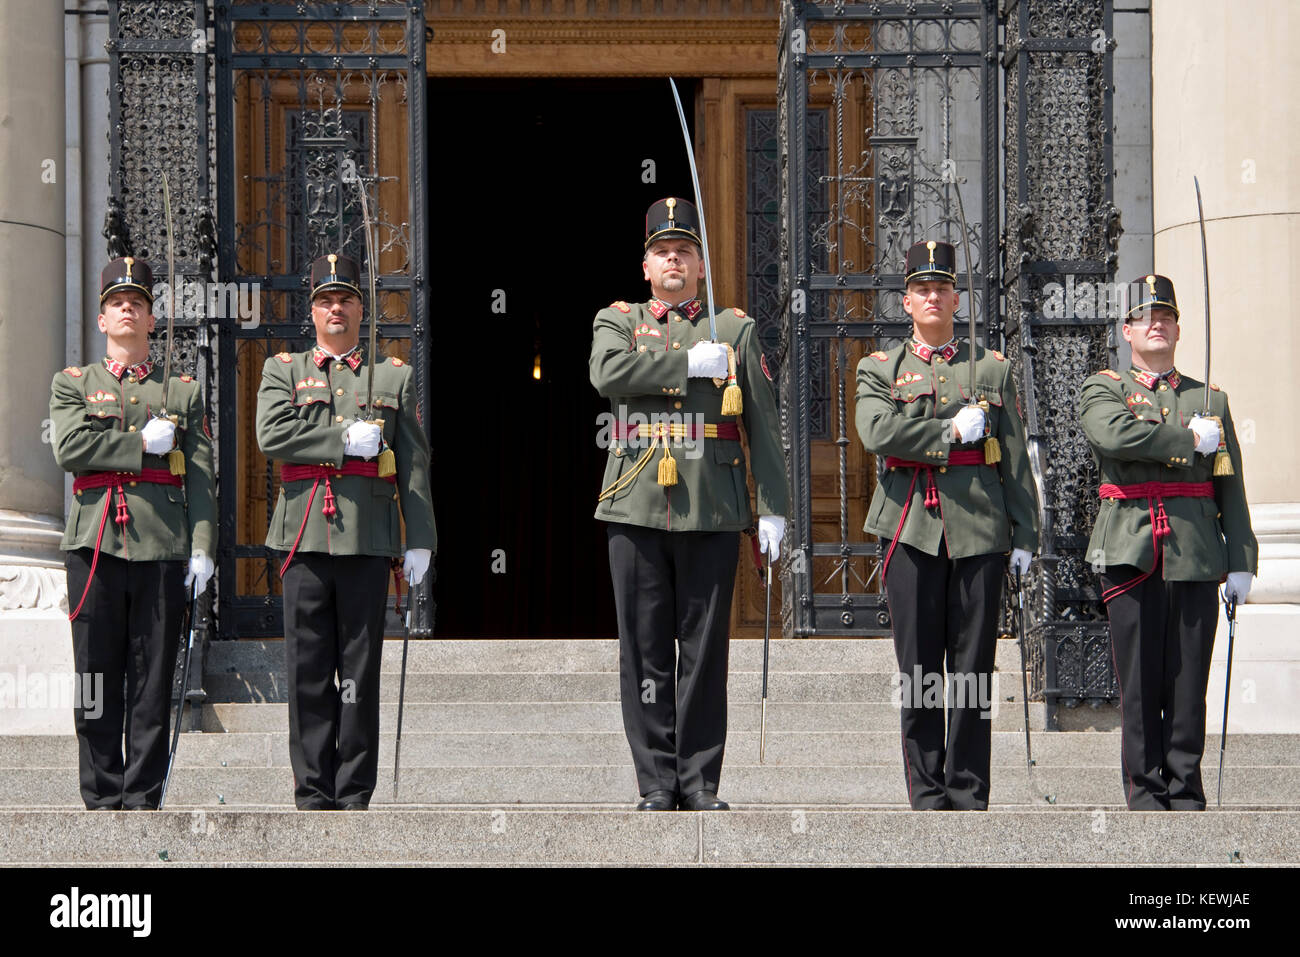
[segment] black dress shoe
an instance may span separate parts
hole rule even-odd
[[[722,811],[729,810],[729,805],[725,802],[721,801],[714,792],[707,790],[700,790],[682,799],[680,803],[680,809],[696,811]]]
[[[360,802],[353,802],[341,805],[339,810],[348,811],[368,811],[368,805]]]
[[[654,790],[645,794],[637,806],[636,810],[665,811],[673,811],[677,805],[676,795],[667,790]]]

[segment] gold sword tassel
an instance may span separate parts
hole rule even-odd
[[[740,416],[743,411],[743,398],[741,390],[737,383],[737,362],[735,353],[731,344],[727,342],[728,368],[727,385],[722,398],[721,416]]]

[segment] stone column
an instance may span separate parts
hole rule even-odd
[[[0,354],[6,358],[4,387],[0,392],[0,730],[29,729],[30,720],[46,705],[51,672],[70,665],[64,572],[58,546],[63,528],[63,474],[51,455],[48,416],[49,384],[53,374],[65,365],[65,241],[64,6],[40,0],[12,0],[6,6],[5,28],[0,32],[0,166],[6,173],[0,180]],[[62,711],[67,730],[71,730],[71,708]]]
[[[1247,496],[1261,546],[1259,577],[1239,627],[1234,669],[1233,728],[1283,728],[1263,715],[1293,711],[1289,696],[1300,691],[1292,665],[1297,656],[1292,638],[1297,609],[1284,603],[1300,602],[1300,509],[1294,479],[1300,472],[1300,445],[1295,440],[1291,371],[1300,366],[1299,308],[1293,291],[1300,275],[1300,183],[1294,158],[1300,153],[1300,108],[1288,93],[1300,79],[1300,11],[1291,0],[1246,0],[1228,5],[1216,0],[1152,0],[1153,186],[1156,270],[1174,279],[1182,312],[1178,367],[1199,379],[1204,373],[1204,305],[1201,250],[1193,175],[1199,178],[1205,207],[1213,329],[1211,379],[1227,390],[1243,452]],[[1222,707],[1222,669],[1216,668],[1211,686],[1211,724]],[[1259,666],[1257,681],[1243,672],[1239,683],[1237,663]],[[1226,650],[1226,627],[1221,624],[1215,660]]]

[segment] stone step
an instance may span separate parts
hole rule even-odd
[[[676,864],[1074,864],[1253,865],[1292,864],[1300,857],[1300,810],[1226,811],[1192,814],[1083,810],[992,810],[988,813],[930,814],[874,809],[769,808],[715,813],[639,813],[623,809],[441,808],[346,813],[178,808],[156,813],[0,810],[0,864],[47,864],[212,865],[239,863],[328,865],[401,864]]]
[[[461,702],[405,704],[402,732],[481,731],[523,732],[534,731],[622,731],[621,709],[617,700],[573,702]],[[769,697],[768,728],[775,731],[880,731],[899,727],[899,710],[889,703],[847,702],[778,703]],[[205,706],[200,713],[201,728],[208,732],[279,732],[287,735],[287,704],[218,703]],[[761,710],[756,694],[730,697],[728,709],[728,727],[759,728]],[[1023,731],[1023,708],[1018,704],[1001,703],[993,720],[994,731]],[[397,703],[381,704],[381,729],[396,729]],[[1030,703],[1031,733],[1044,728],[1044,704]]]
[[[630,763],[630,752],[623,732],[561,731],[553,732],[403,732],[402,767],[468,767],[600,765],[622,766]],[[790,733],[772,730],[766,738],[765,763],[774,766],[902,766],[898,733],[826,732],[821,731]],[[177,755],[177,767],[289,767],[287,733],[250,733],[182,734]],[[1118,733],[1084,732],[1068,734],[1043,734],[1033,740],[1036,767],[1117,767],[1120,743]],[[74,770],[77,766],[77,744],[74,736],[35,735],[0,738],[0,770],[26,767]],[[1300,735],[1229,735],[1226,767],[1300,767]],[[733,727],[727,739],[726,768],[757,764],[759,734]],[[1012,766],[1024,761],[1024,736],[1017,732],[993,733],[993,765]],[[390,732],[380,736],[379,762],[392,765],[396,737]],[[1218,735],[1207,738],[1205,766],[1217,768]]]
[[[493,806],[545,803],[572,804],[626,804],[638,794],[630,762],[619,765],[421,768],[405,766],[402,771],[401,800],[424,804],[483,804]],[[726,800],[742,804],[907,805],[902,771],[896,766],[759,766],[736,763],[724,768],[721,793]],[[1054,803],[1069,805],[1122,805],[1119,768],[1036,768],[1031,782],[1023,763],[993,769],[991,801],[999,805]],[[174,772],[168,801],[176,805],[214,806],[291,805],[293,780],[289,767],[179,768]],[[24,768],[6,770],[0,777],[0,806],[80,806],[77,777],[70,768]],[[1224,802],[1231,805],[1269,806],[1295,803],[1300,792],[1300,767],[1230,767],[1224,781]],[[392,803],[392,766],[380,765],[376,804]],[[1206,789],[1212,794],[1216,782],[1213,762],[1205,770]]]
[[[470,673],[555,673],[618,672],[618,644],[616,639],[545,639],[455,640],[435,639],[409,642],[407,672]],[[860,639],[775,638],[770,642],[769,667],[772,671],[851,672],[891,672],[897,669],[892,639]],[[284,663],[282,641],[219,641],[210,644],[205,668],[208,673],[274,672],[283,675]],[[729,662],[733,670],[762,671],[762,640],[737,639],[730,641]],[[1017,642],[998,641],[995,670],[1017,672],[1020,666]],[[400,670],[402,646],[401,639],[385,640],[382,669],[396,673]]]
[[[447,701],[538,702],[567,701],[618,701],[619,679],[613,672],[516,672],[450,673],[408,672],[406,680],[406,701],[411,703]],[[891,702],[899,693],[900,685],[893,672],[785,672],[769,674],[768,698],[786,701],[840,701]],[[267,703],[287,701],[287,684],[282,675],[206,674],[204,688],[211,700],[223,702]],[[1022,683],[1018,674],[997,672],[989,689],[960,689],[978,700],[1018,701]],[[737,670],[733,667],[728,676],[728,696],[759,698],[762,686],[762,673]],[[399,672],[382,673],[380,693],[383,702],[397,702],[401,689]],[[936,701],[943,693],[941,684],[923,684],[915,692],[918,701],[931,688]]]

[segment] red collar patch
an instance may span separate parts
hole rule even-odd
[[[935,354],[941,355],[946,361],[950,361],[957,353],[956,339],[939,348],[932,347],[926,344],[913,339],[907,344],[910,351],[924,362],[929,363]]]
[[[103,363],[107,371],[120,381],[126,372],[136,377],[138,381],[142,381],[149,375],[153,368],[153,363],[149,360],[130,366],[124,364],[105,355]]]
[[[355,372],[363,362],[359,347],[355,347],[346,355],[341,357],[350,367]],[[332,356],[318,345],[312,350],[312,359],[318,368],[324,368]]]
[[[648,307],[656,318],[662,318],[670,311],[677,311],[693,322],[701,313],[702,306],[697,298],[677,306],[672,306],[656,298],[651,300]]]
[[[1162,378],[1167,380],[1172,389],[1177,389],[1181,383],[1181,377],[1175,368],[1161,376],[1133,367],[1129,370],[1134,379],[1150,390],[1154,390]]]

